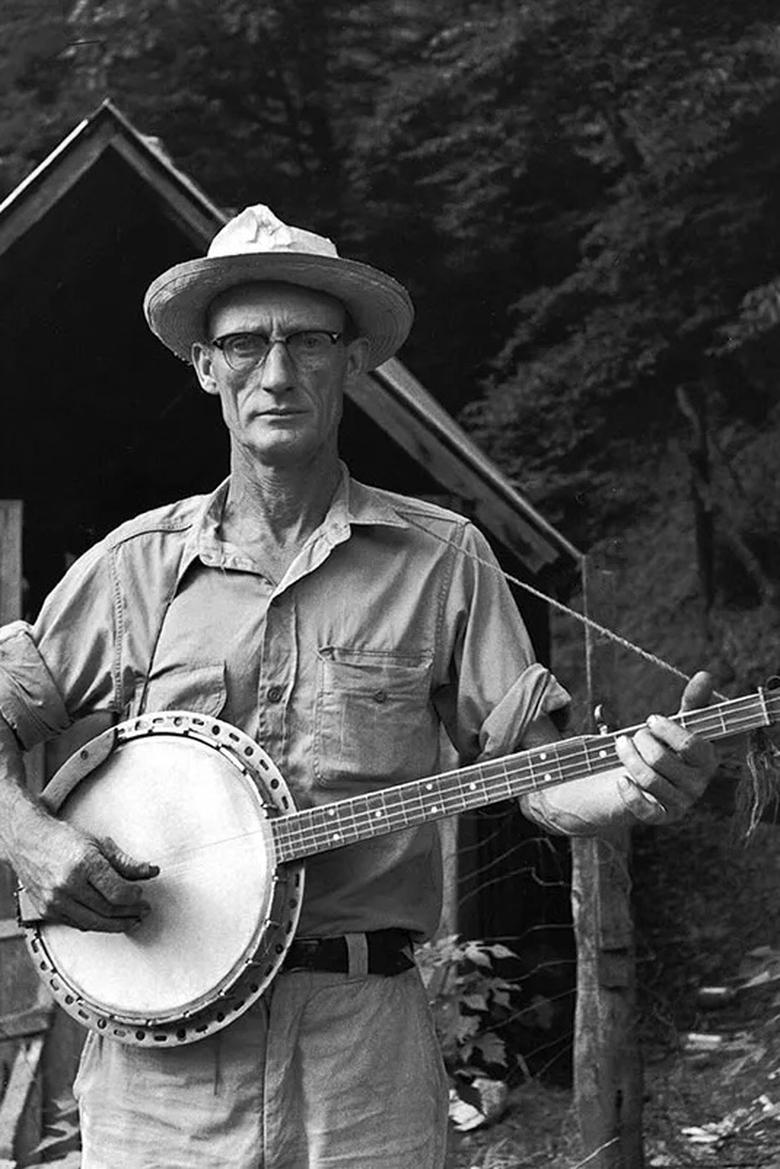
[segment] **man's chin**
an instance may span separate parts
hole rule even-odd
[[[302,436],[280,436],[272,440],[251,444],[247,449],[250,460],[261,466],[282,470],[308,465],[316,456],[319,449],[318,444],[306,439]]]

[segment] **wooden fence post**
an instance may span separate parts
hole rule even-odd
[[[30,1150],[41,1135],[41,1097],[38,1073],[44,1034],[49,1025],[51,1008],[39,995],[39,984],[22,943],[22,932],[15,922],[14,899],[15,879],[9,865],[0,862],[0,1074],[0,1166],[14,1166],[18,1155]],[[23,507],[20,500],[1,500],[0,505],[0,625],[18,619],[22,614],[22,529]]]
[[[610,839],[575,838],[572,843],[572,902],[577,954],[577,997],[574,1052],[574,1081],[575,1103],[584,1157],[588,1158],[589,1169],[639,1169],[643,1166],[641,1065],[636,1026],[635,965],[630,876],[630,840],[628,831],[613,834]],[[613,697],[614,651],[611,643],[595,638],[589,629],[589,699],[608,705]],[[586,612],[605,626],[612,624],[615,573],[585,568]],[[612,709],[611,717],[619,717],[619,711]]]
[[[22,500],[0,500],[0,626],[21,617],[22,599]]]

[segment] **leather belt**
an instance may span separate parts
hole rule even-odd
[[[365,964],[362,971],[357,969],[353,958],[354,948],[347,937],[296,939],[291,944],[282,967],[282,971],[307,970],[340,973],[366,973],[387,976],[394,976],[414,967],[413,944],[407,931],[391,928],[349,936],[365,940]]]

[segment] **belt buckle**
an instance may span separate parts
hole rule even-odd
[[[316,938],[307,938],[301,939],[295,938],[292,943],[285,962],[286,969],[290,971],[312,969],[321,945],[321,940]]]

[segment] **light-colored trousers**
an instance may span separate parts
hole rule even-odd
[[[128,1047],[90,1033],[74,1088],[81,1110],[84,1169],[443,1169],[446,1143],[447,1084],[426,998],[417,969],[392,977],[299,971],[279,975],[266,995],[233,1025],[195,1044],[168,1050]]]

